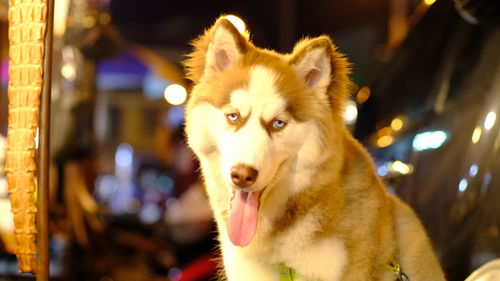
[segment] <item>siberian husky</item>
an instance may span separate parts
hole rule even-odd
[[[377,176],[371,159],[363,147],[350,135],[343,122],[343,105],[349,94],[349,62],[337,50],[328,36],[305,39],[297,43],[291,54],[282,54],[253,46],[247,31],[239,32],[227,18],[223,16],[206,32],[193,42],[194,49],[185,62],[188,78],[195,83],[186,109],[186,132],[189,145],[200,160],[205,185],[218,227],[225,277],[231,281],[312,280],[331,281],[405,280],[418,281],[446,280],[424,229],[414,212],[403,202],[386,192],[386,188]]]

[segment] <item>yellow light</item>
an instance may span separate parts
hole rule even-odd
[[[66,23],[69,5],[70,0],[58,0],[58,1],[57,5],[54,5],[54,23],[53,27],[54,33],[57,36],[61,36],[64,34],[66,27]]]
[[[395,171],[405,175],[411,173],[413,170],[413,166],[410,164],[406,164],[398,160],[399,161],[395,161],[392,165],[392,169]]]
[[[401,130],[403,126],[403,120],[401,118],[397,117],[392,120],[391,125],[392,130],[397,131]]]
[[[482,132],[482,129],[480,127],[476,127],[473,132],[472,137],[472,141],[474,144],[478,143],[479,139],[480,140]]]
[[[393,141],[393,137],[388,135],[380,137],[377,141],[377,145],[380,147],[385,147],[391,145]]]
[[[99,15],[99,21],[102,25],[106,25],[110,23],[111,21],[111,15],[108,13],[104,12]]]
[[[437,0],[424,0],[424,3],[429,6],[430,6]]]
[[[490,130],[494,125],[496,120],[496,113],[491,111],[487,115],[484,123],[484,127],[486,130]]]
[[[392,130],[390,127],[387,126],[382,128],[377,131],[377,136],[382,137],[382,136],[386,136],[392,134],[393,131]]]
[[[0,199],[0,212],[3,216],[0,216],[0,233],[13,233],[13,216],[11,210],[11,205],[9,200],[7,199]]]
[[[39,147],[39,127],[36,127],[36,134],[34,139],[35,143],[35,149],[38,149]]]
[[[95,26],[96,22],[96,18],[95,18],[92,16],[85,16],[83,19],[82,24],[85,28],[89,29]]]
[[[369,87],[365,86],[366,87],[363,87],[359,90],[357,95],[356,98],[358,103],[361,104],[365,102],[370,96],[371,95],[371,91]]]
[[[354,101],[348,100],[347,103],[344,114],[344,120],[346,124],[350,125],[354,124],[357,118],[358,114],[357,106],[356,105]]]
[[[73,81],[76,77],[76,67],[72,64],[64,64],[62,68],[61,69],[61,75],[66,79],[70,81]]]
[[[187,97],[187,93],[186,89],[182,86],[177,84],[172,84],[168,86],[167,86],[164,92],[164,96],[166,101],[171,104],[174,105],[179,105],[185,102]]]
[[[242,19],[234,15],[229,15],[225,17],[233,24],[240,33],[244,33],[246,29],[246,25]]]

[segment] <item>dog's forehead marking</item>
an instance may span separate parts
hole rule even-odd
[[[238,89],[234,91],[233,91],[231,95],[230,104],[233,108],[238,109],[241,115],[245,117],[250,113],[251,104],[250,103],[248,93],[246,90],[242,89]]]
[[[273,70],[262,66],[255,66],[250,73],[249,86],[248,90],[252,101],[252,106],[259,111],[259,116],[268,122],[277,115],[285,110],[286,102],[278,92],[276,85],[277,75]]]
[[[230,102],[231,107],[238,109],[241,115],[245,117],[252,111],[252,116],[255,116],[266,121],[270,121],[278,115],[286,111],[286,101],[280,94],[275,84],[276,82],[276,73],[271,69],[261,66],[253,66],[249,73],[249,84],[244,88],[240,88],[235,90],[231,93]]]
[[[250,72],[249,87],[249,93],[253,95],[256,99],[265,98],[268,94],[276,92],[275,84],[276,80],[276,74],[270,69],[263,66],[257,66],[252,67]]]

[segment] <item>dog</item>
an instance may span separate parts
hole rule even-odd
[[[187,76],[194,84],[186,108],[185,130],[188,144],[199,160],[210,204],[217,224],[223,263],[223,277],[230,281],[312,280],[331,281],[406,280],[417,281],[446,280],[423,226],[411,208],[394,196],[387,193],[386,188],[376,174],[371,158],[363,147],[350,134],[343,121],[344,104],[352,87],[349,79],[350,65],[345,56],[339,52],[328,36],[304,39],[296,44],[291,54],[282,54],[255,46],[249,39],[248,31],[239,31],[225,16],[221,16],[214,25],[193,41],[193,50],[184,61]]]

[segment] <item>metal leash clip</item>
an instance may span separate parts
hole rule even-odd
[[[409,279],[407,275],[401,271],[401,267],[400,266],[397,262],[393,261],[390,264],[390,266],[391,270],[395,273],[396,277],[395,281],[409,281]]]

